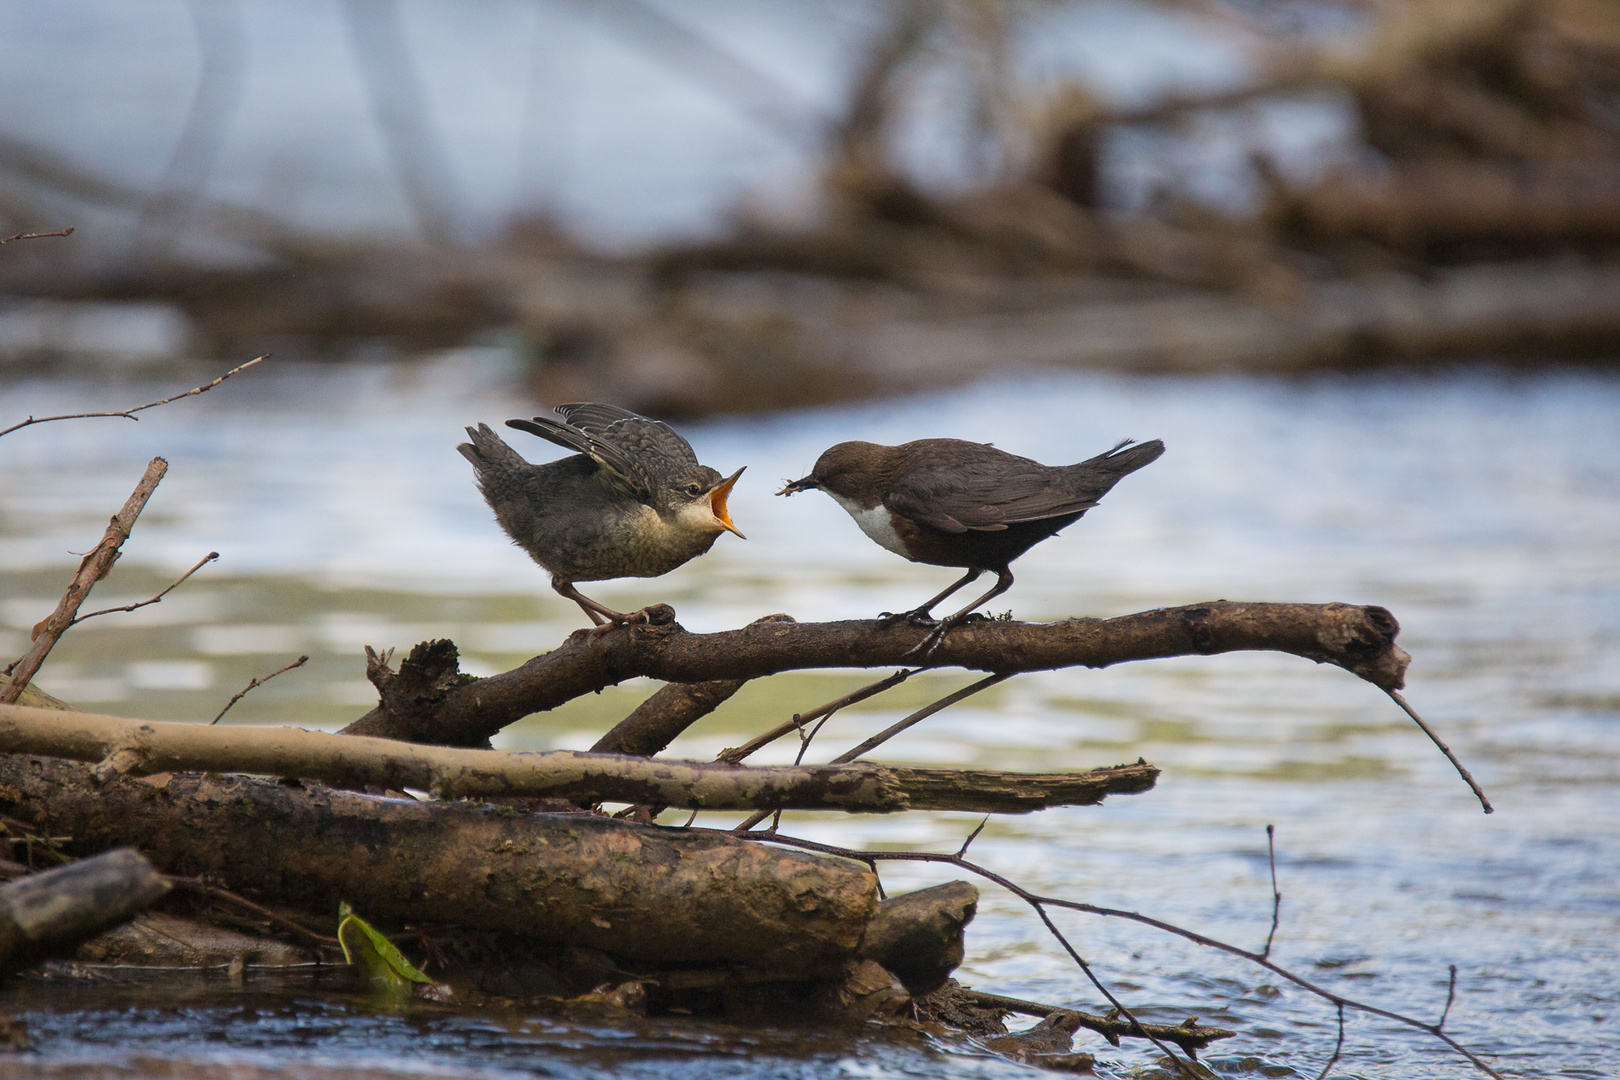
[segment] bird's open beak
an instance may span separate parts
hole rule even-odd
[[[779,496],[796,494],[801,491],[815,489],[819,485],[810,477],[806,477],[799,480],[789,482],[775,494]]]
[[[726,530],[743,539],[747,539],[735,526],[729,517],[726,507],[726,499],[735,483],[747,466],[743,466],[729,477],[721,481],[710,493],[711,508],[714,516]]]

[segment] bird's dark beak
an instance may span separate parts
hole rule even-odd
[[[729,477],[719,482],[710,493],[711,508],[715,517],[725,529],[743,539],[747,539],[735,526],[729,517],[726,507],[726,499],[735,483],[747,466],[743,466]]]
[[[775,494],[779,496],[791,495],[802,491],[816,489],[820,485],[811,477],[806,477],[799,480],[789,482]]]

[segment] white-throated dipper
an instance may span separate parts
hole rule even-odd
[[[1137,444],[1127,439],[1108,452],[1076,464],[1052,467],[980,443],[935,437],[892,446],[856,441],[840,443],[823,452],[809,476],[785,484],[779,496],[816,488],[831,495],[876,543],[914,562],[966,568],[967,574],[919,607],[898,616],[926,626],[933,607],[989,570],[998,574],[995,588],[939,623],[914,651],[926,657],[947,631],[1013,585],[1009,564],[1037,543],[1057,533],[1093,507],[1120,479],[1157,459],[1165,450],[1159,439]]]
[[[728,517],[725,500],[743,469],[727,477],[699,463],[690,444],[668,425],[608,404],[564,404],[555,408],[563,423],[546,417],[507,420],[507,426],[531,433],[579,453],[541,465],[530,464],[485,424],[466,428],[470,441],[456,447],[473,465],[481,492],[510,538],[552,575],[552,588],[577,603],[599,629],[634,620],[637,613],[619,613],[579,593],[575,582],[661,575],[708,551],[723,530],[743,536]]]

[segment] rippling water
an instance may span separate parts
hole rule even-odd
[[[945,585],[952,571],[909,565],[869,543],[828,499],[769,495],[834,440],[957,434],[1048,461],[1079,460],[1126,436],[1164,438],[1166,457],[1125,481],[1086,519],[1016,563],[1017,585],[995,605],[1027,620],[1117,613],[1218,598],[1383,603],[1399,617],[1413,662],[1407,696],[1472,768],[1498,808],[1487,818],[1441,757],[1380,692],[1341,671],[1275,655],[1225,655],[1024,676],[940,715],[882,748],[881,759],[1022,769],[1085,768],[1144,756],[1165,770],[1153,793],[993,822],[972,849],[979,860],[1037,890],[1139,911],[1253,948],[1271,927],[1265,824],[1276,824],[1282,909],[1274,956],[1294,971],[1362,1001],[1432,1019],[1445,1002],[1448,964],[1459,968],[1448,1030],[1510,1076],[1611,1076],[1620,1054],[1620,378],[1583,372],[1524,377],[1475,370],[1414,376],[1186,379],[1034,374],[892,402],[686,426],[702,460],[726,471],[748,464],[731,509],[748,542],[724,535],[710,554],[661,580],[602,584],[591,593],[614,607],[667,600],[690,630],[718,630],[779,610],[809,621],[909,607]],[[93,608],[145,599],[211,549],[223,557],[158,606],[96,620],[65,637],[38,682],[80,707],[133,716],[207,720],[246,682],[308,652],[313,660],[247,696],[229,720],[339,727],[371,704],[359,650],[452,636],[475,673],[501,671],[554,644],[581,619],[496,529],[454,447],[463,424],[531,413],[501,353],[468,351],[425,363],[333,369],[262,366],[203,396],[128,420],[82,420],[26,429],[0,440],[0,653],[15,656],[154,453],[172,465]],[[449,1012],[388,1019],[319,988],[274,996],[249,985],[137,1006],[109,990],[61,989],[22,1000],[41,1047],[28,1067],[140,1075],[209,1062],[267,1069],[546,1075],[1001,1076],[1023,1068],[871,1028],[848,1034]],[[1083,954],[1133,1009],[1175,1023],[1189,1015],[1240,1031],[1211,1058],[1221,1075],[1317,1075],[1335,1043],[1334,1010],[1251,966],[1140,927],[1073,915],[1059,920]],[[1097,996],[1018,902],[987,888],[961,978],[984,989],[1101,1011]],[[699,758],[857,683],[851,673],[808,672],[749,686],[672,751]],[[1336,1077],[1467,1077],[1472,1068],[1420,1033],[1352,1014]],[[137,404],[189,383],[178,373],[158,382],[16,381],[0,386],[0,427],[15,417]],[[951,813],[851,819],[799,814],[793,832],[850,845],[954,848],[976,820]],[[637,683],[526,721],[502,736],[507,746],[584,747],[650,688]],[[827,758],[967,676],[941,674],[838,716],[818,740]],[[1079,1040],[1107,1075],[1126,1076],[1152,1055]],[[890,891],[956,876],[917,867],[889,867]]]

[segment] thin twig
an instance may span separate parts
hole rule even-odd
[[[1494,808],[1481,788],[1468,770],[1460,762],[1447,745],[1410,706],[1399,691],[1388,687],[1383,687],[1388,696],[1410,717],[1441,751],[1472,790],[1481,804],[1485,813],[1490,814],[1494,812]]]
[[[1338,995],[1291,972],[1262,955],[1139,913],[1110,908],[1033,893],[995,872],[954,854],[895,850],[854,850],[783,835],[756,834],[761,841],[855,859],[871,864],[878,860],[941,863],[952,865],[997,884],[1035,909],[1050,929],[1051,925],[1042,908],[1048,906],[1136,922],[1249,961],[1329,1002],[1412,1027],[1434,1036],[1494,1080],[1503,1080],[1500,1074],[1441,1030],[1438,1025]]]
[[[1271,881],[1273,890],[1273,907],[1271,927],[1261,956],[1268,959],[1279,923],[1281,896],[1276,875],[1274,825],[1269,823],[1266,827],[1267,834]]]
[[[924,707],[833,760],[830,764],[846,764],[895,735],[956,702],[1008,678],[1009,673],[989,676]],[[902,671],[827,704],[810,713],[810,717],[819,716],[823,723],[838,709],[881,692],[905,680],[917,669]],[[734,760],[730,755],[737,754],[735,761],[740,761],[742,752],[756,744],[761,745],[785,731],[801,730],[800,759],[809,740],[802,734],[803,715],[795,714],[792,721],[757,738],[736,751],[727,751],[721,755],[721,760]],[[747,833],[767,817],[772,815],[772,811],[757,811],[731,830],[738,835]],[[771,832],[779,826],[781,810],[776,810]]]
[[[170,885],[186,888],[234,904],[319,945],[330,947],[339,947],[339,939],[313,931],[250,900],[221,887],[213,885],[200,877],[186,877],[171,875],[162,875]]]
[[[160,593],[147,600],[128,605],[99,610],[91,613],[75,616],[69,626],[76,625],[94,617],[116,612],[131,612],[140,608],[158,603],[167,595],[205,565],[219,558],[219,552],[211,552]]]
[[[1447,1000],[1440,1017],[1434,1026],[1437,1030],[1443,1027],[1449,1015],[1449,1011],[1454,1001],[1457,972],[1456,964],[1451,964],[1449,968],[1449,979]]]
[[[851,762],[896,735],[936,713],[966,698],[1012,677],[1012,673],[997,673],[984,678],[916,711],[890,727],[876,734],[850,750],[832,760],[830,764],[843,764]]]
[[[76,227],[70,226],[58,232],[32,233],[21,233],[0,239],[0,245],[8,244],[15,241],[53,237],[64,237],[71,236],[75,231]]]
[[[53,613],[35,627],[33,642],[28,652],[4,671],[11,678],[0,690],[0,704],[15,703],[60,637],[72,623],[77,612],[95,584],[109,573],[136,520],[166,472],[167,461],[156,456],[151,461],[138,484],[118,514],[112,518],[100,542],[82,561],[79,569]]]
[[[998,995],[958,986],[953,992],[982,1007],[1044,1018],[1057,1011],[1077,1017],[1080,1026],[1102,1035],[1113,1044],[1121,1037],[1138,1035],[1131,1023],[1111,1017],[1095,1015],[1069,1008]],[[1196,1056],[1196,1051],[1219,1039],[1233,1037],[1236,1033],[1226,1029],[1201,1027],[1186,1023],[1182,1025],[1158,1024],[1142,1025],[1144,1030],[1181,1046],[1191,1055]]]
[[[892,675],[828,702],[808,712],[794,715],[791,719],[735,748],[727,748],[715,760],[737,764],[762,747],[789,733],[801,729],[804,722],[830,716],[841,709],[874,696],[902,683],[920,669],[902,669]]]
[[[1344,1003],[1340,1001],[1337,1005],[1337,1038],[1332,1054],[1315,1080],[1326,1080],[1329,1072],[1339,1058],[1342,1051],[1345,1032]]]
[[[982,833],[990,818],[987,814],[981,821],[964,840],[955,855],[960,858],[965,857],[967,851],[972,842]]]
[[[1049,931],[1113,1008],[1133,1026],[1133,1030],[1151,1042],[1175,1063],[1179,1072],[1193,1075],[1189,1066],[1185,1063],[1157,1037],[1148,1031],[1126,1006],[1111,992],[1055,925],[1040,902],[1032,902],[1031,906]]]
[[[136,413],[167,404],[180,399],[205,393],[232,376],[270,357],[267,353],[228,371],[211,382],[163,399],[120,411],[96,412],[40,417],[30,416],[24,420],[0,431],[0,437],[34,424],[71,419],[86,418],[121,417],[137,421]]]
[[[303,655],[293,662],[261,678],[254,677],[247,686],[230,699],[210,723],[210,725],[217,724],[224,714],[250,691],[282,673],[302,666],[309,661],[309,655]]]

